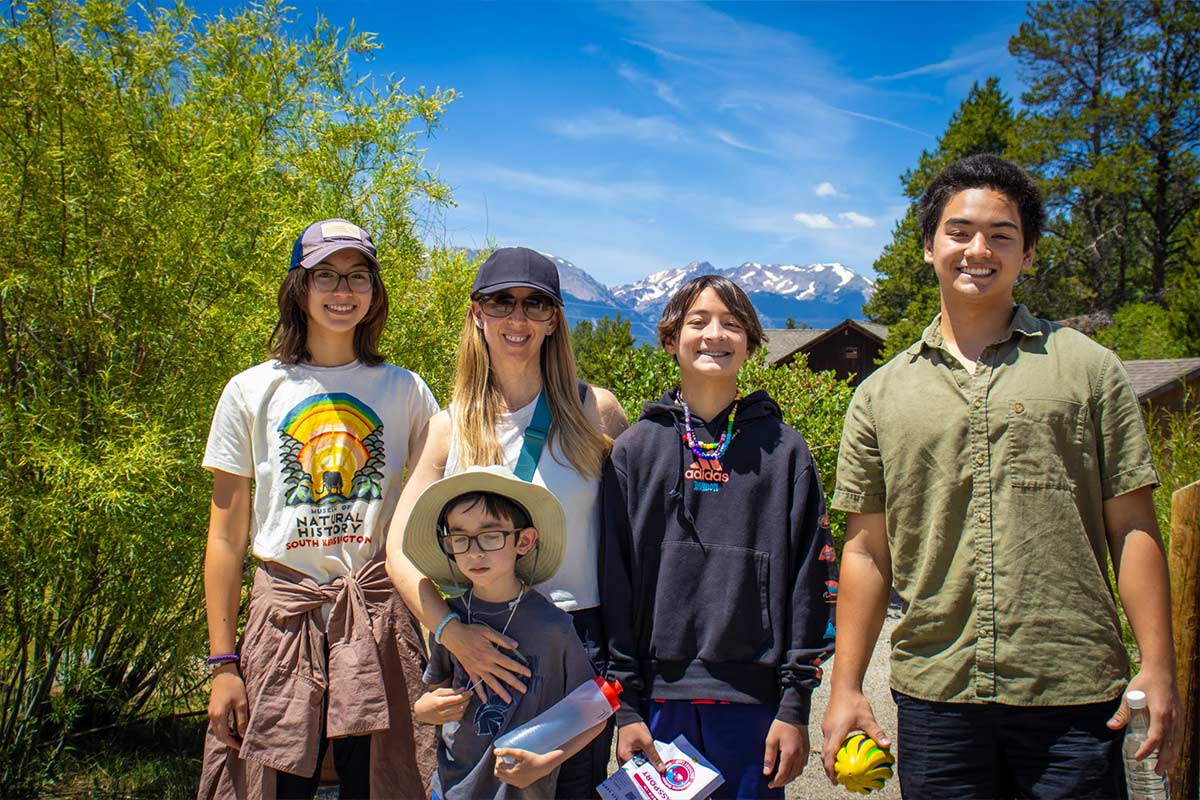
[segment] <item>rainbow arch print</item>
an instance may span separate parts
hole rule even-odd
[[[382,421],[371,407],[352,395],[344,393],[324,393],[310,396],[290,410],[278,427],[286,504],[291,505],[311,504],[322,505],[357,500],[375,501],[382,497],[383,471],[386,465]]]

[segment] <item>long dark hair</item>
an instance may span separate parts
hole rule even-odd
[[[291,365],[311,360],[312,356],[307,347],[308,316],[306,311],[309,283],[309,272],[303,268],[291,269],[279,288],[278,296],[279,318],[268,340],[269,354],[280,362]],[[384,358],[377,348],[389,313],[389,302],[386,288],[380,278],[378,270],[373,267],[369,269],[372,279],[372,298],[366,317],[355,327],[353,344],[356,358],[364,364],[371,366],[384,362]]]

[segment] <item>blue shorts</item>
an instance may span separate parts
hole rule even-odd
[[[776,713],[776,707],[756,704],[696,702],[687,700],[652,701],[648,703],[646,719],[650,731],[655,740],[670,742],[682,733],[717,769],[726,781],[710,797],[733,800],[783,800],[784,788],[768,789],[771,777],[762,774],[766,738]]]

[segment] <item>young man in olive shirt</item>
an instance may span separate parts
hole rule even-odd
[[[941,312],[915,344],[863,381],[846,416],[833,506],[850,513],[840,583],[836,656],[824,725],[824,762],[831,779],[834,753],[849,730],[860,729],[886,744],[861,685],[893,586],[905,611],[893,637],[891,682],[899,713],[901,787],[905,797],[1123,797],[1120,738],[1128,713],[1122,699],[1126,685],[1146,691],[1152,716],[1150,738],[1140,755],[1160,746],[1159,771],[1168,770],[1178,754],[1178,693],[1175,681],[1166,562],[1150,496],[1157,479],[1137,401],[1117,357],[1077,332],[1034,317],[1012,299],[1014,282],[1031,265],[1044,218],[1040,194],[1026,172],[1004,159],[981,154],[955,162],[933,181],[918,206],[926,256],[940,282]],[[1132,682],[1107,573],[1110,555],[1122,601],[1141,651],[1142,669]]]

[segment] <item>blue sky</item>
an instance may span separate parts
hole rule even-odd
[[[723,269],[748,261],[791,263],[839,261],[866,275],[905,206],[898,177],[931,147],[973,82],[995,74],[1015,102],[1022,90],[1006,44],[1026,14],[1022,3],[535,3],[390,3],[345,0],[335,3],[298,2],[299,23],[310,23],[318,9],[336,23],[377,32],[384,47],[369,69],[405,76],[407,87],[452,87],[462,94],[445,115],[444,127],[428,145],[427,165],[452,187],[457,204],[429,235],[458,246],[525,245],[566,257],[607,285],[631,282],[655,271],[704,259]]]

